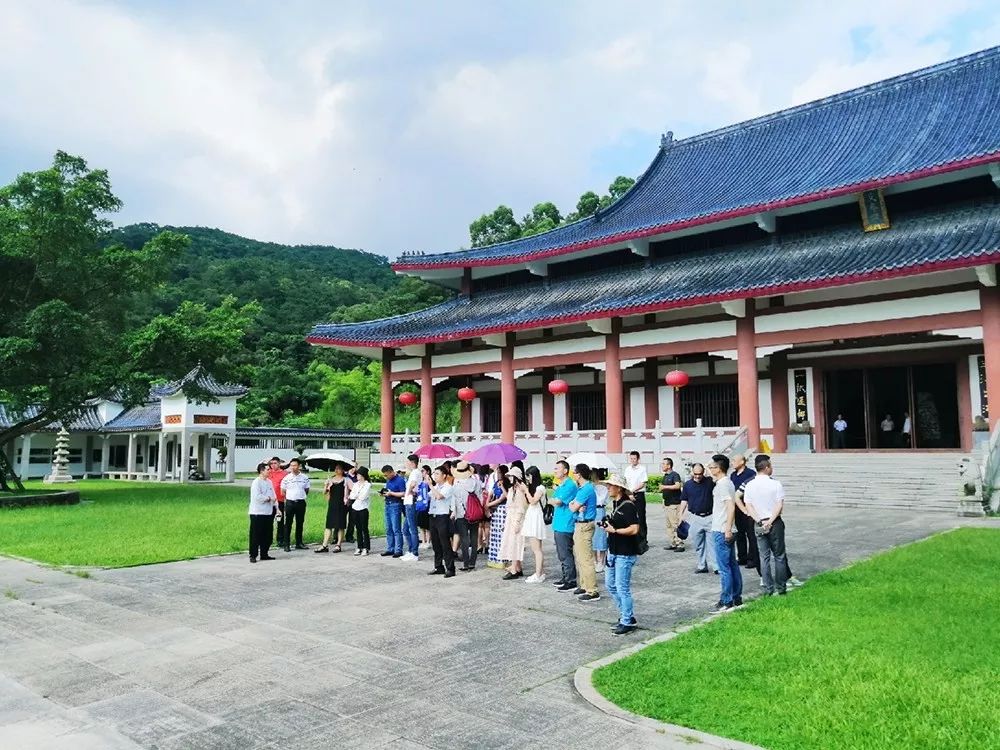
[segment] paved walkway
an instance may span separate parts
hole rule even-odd
[[[405,564],[387,557],[317,556],[310,552],[277,553],[278,561],[251,566],[242,555],[92,573],[88,579],[14,560],[0,559],[0,672],[0,746],[40,748],[191,748],[199,750],[334,746],[340,748],[591,748],[597,746],[674,747],[670,740],[596,711],[576,694],[571,684],[575,668],[630,643],[609,633],[616,616],[610,599],[585,605],[545,584],[500,581],[496,571],[483,569],[448,580],[426,575],[431,563]],[[800,579],[960,523],[947,515],[880,514],[875,518],[842,510],[794,509],[787,511],[789,556]],[[649,512],[655,548],[640,560],[635,572],[636,609],[646,637],[703,615],[718,597],[718,577],[693,574],[694,555],[663,552],[662,507]],[[751,571],[746,591],[760,590]]]

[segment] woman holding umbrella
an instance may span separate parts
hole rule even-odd
[[[349,512],[349,487],[345,472],[347,467],[344,463],[336,462],[333,468],[334,473],[332,477],[328,478],[324,487],[324,494],[328,503],[323,544],[315,553],[330,553],[329,545],[332,535],[336,534],[336,543],[332,552],[341,553]]]

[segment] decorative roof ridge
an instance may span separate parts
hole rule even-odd
[[[670,146],[673,150],[724,137],[728,135],[766,125],[806,112],[817,111],[841,102],[877,93],[921,79],[938,77],[1000,55],[1000,45],[982,50],[877,81],[753,118],[673,141]]]
[[[188,384],[203,381],[202,388],[214,396],[224,397],[245,395],[248,391],[247,387],[239,384],[223,383],[217,380],[200,362],[180,379],[151,388],[150,398],[160,398],[172,396],[183,390],[184,386]]]

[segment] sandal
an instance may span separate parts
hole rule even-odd
[[[322,546],[321,548],[314,550],[314,553],[327,553],[330,551],[329,550],[328,546]]]
[[[342,552],[342,549],[340,544],[339,544],[334,547],[333,551],[334,553],[338,553]]]

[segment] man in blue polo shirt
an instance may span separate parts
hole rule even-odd
[[[730,477],[736,491],[735,499],[736,507],[736,544],[738,564],[749,568],[759,569],[759,556],[753,520],[749,515],[743,500],[744,489],[748,482],[756,477],[756,472],[748,466],[744,455],[736,454],[733,458],[733,470]]]
[[[552,526],[555,545],[562,573],[559,581],[555,582],[558,591],[574,591],[577,586],[577,578],[573,547],[573,537],[575,529],[574,513],[568,505],[575,499],[577,492],[577,485],[569,476],[570,467],[566,461],[559,460],[554,469],[554,480],[558,483],[549,500],[554,508]]]
[[[402,526],[403,502],[407,487],[406,479],[394,471],[393,467],[386,465],[382,469],[386,482],[382,492],[384,499],[384,511],[386,534],[386,549],[381,556],[391,556],[395,558],[401,558],[403,554],[403,541]]]
[[[690,526],[689,538],[694,540],[698,561],[697,573],[705,573],[709,572],[708,559],[712,560],[712,568],[717,571],[714,552],[708,542],[708,538],[712,523],[714,483],[705,476],[705,468],[700,462],[692,465],[692,477],[684,483],[681,492],[680,518],[686,518]]]
[[[575,499],[568,504],[575,516],[574,551],[579,586],[575,591],[580,601],[587,602],[599,600],[600,596],[598,591],[593,546],[597,503],[596,490],[591,480],[592,471],[587,464],[578,464],[575,468],[578,488]]]

